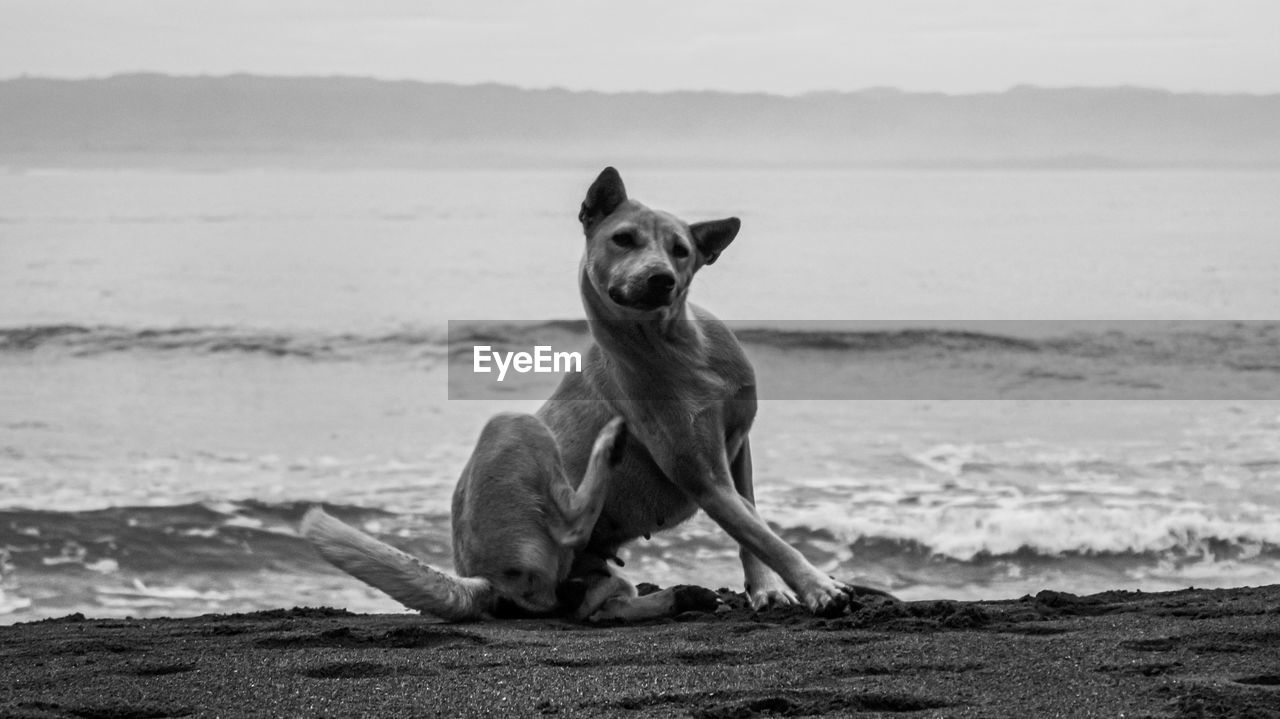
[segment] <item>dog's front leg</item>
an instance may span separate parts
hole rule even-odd
[[[753,609],[759,609],[774,605],[789,605],[798,601],[796,596],[778,574],[768,567],[762,559],[744,545],[740,545],[740,557],[744,572],[746,593]],[[730,470],[735,490],[754,509],[754,494],[752,468],[749,440],[744,437],[739,450],[730,463]]]
[[[823,614],[841,611],[848,603],[848,588],[815,568],[796,550],[775,534],[758,514],[751,502],[737,491],[723,448],[718,454],[718,463],[713,457],[691,458],[685,462],[678,462],[676,476],[681,478],[678,482],[695,500],[700,507],[739,544],[743,553],[753,555],[778,574],[812,612]]]

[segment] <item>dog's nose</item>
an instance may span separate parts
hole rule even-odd
[[[676,279],[674,275],[666,272],[660,272],[652,275],[647,279],[648,288],[651,292],[668,293],[675,287]]]

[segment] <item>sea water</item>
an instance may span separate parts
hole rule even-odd
[[[740,327],[764,396],[752,436],[758,503],[763,517],[825,572],[888,588],[904,598],[1010,597],[1048,587],[1072,591],[1256,584],[1280,582],[1280,191],[1280,173],[1200,171],[626,171],[633,196],[689,219],[742,217],[741,236],[693,285],[693,300]],[[529,321],[586,340],[581,318],[576,269],[583,243],[575,212],[593,172],[243,170],[214,172],[15,170],[0,175],[0,621],[22,621],[78,611],[91,615],[182,615],[303,604],[394,611],[399,605],[322,563],[296,534],[296,519],[313,502],[441,567],[450,566],[448,505],[452,487],[486,418],[496,411],[537,409],[536,392],[450,400],[448,322]],[[723,531],[702,516],[624,551],[627,573],[636,581],[741,586],[736,550]]]

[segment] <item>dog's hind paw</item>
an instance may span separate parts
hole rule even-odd
[[[593,448],[593,454],[605,458],[609,466],[616,466],[623,458],[627,442],[627,428],[625,420],[621,417],[614,417],[599,433]]]

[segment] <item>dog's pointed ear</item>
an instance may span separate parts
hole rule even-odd
[[[702,265],[708,265],[714,263],[724,249],[734,240],[740,229],[740,220],[734,216],[727,219],[703,222],[692,224],[690,228],[694,243],[702,258]]]
[[[588,234],[595,224],[610,214],[628,199],[625,187],[618,171],[611,166],[604,169],[590,187],[582,204],[578,218],[585,230]]]

